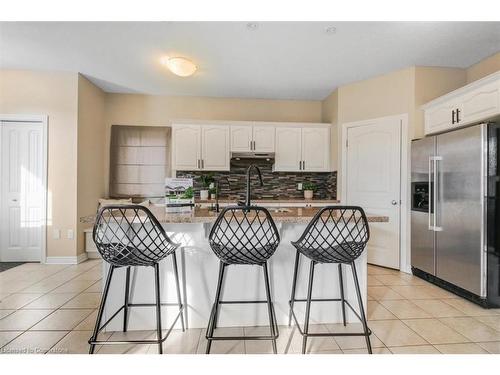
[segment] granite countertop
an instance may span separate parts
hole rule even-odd
[[[150,206],[149,208],[161,224],[176,223],[209,223],[214,222],[218,215],[218,214],[205,208],[195,208],[188,213],[167,213],[164,206]],[[302,224],[307,224],[317,212],[321,208],[309,207],[307,208],[287,208],[285,212],[282,208],[278,209],[268,209],[275,222],[279,223]],[[386,216],[379,216],[367,214],[368,222],[388,222],[389,218]],[[95,220],[95,215],[80,218],[80,221],[84,223],[93,223]]]
[[[268,203],[288,203],[292,204],[303,203],[310,204],[308,203],[323,204],[333,204],[340,203],[340,200],[330,199],[315,199],[293,198],[281,198],[277,199],[252,199],[252,204],[260,204],[264,205]],[[220,198],[218,203],[235,203],[239,199]],[[200,204],[215,203],[215,199],[205,200],[195,199],[195,204]]]

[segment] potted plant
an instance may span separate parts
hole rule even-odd
[[[315,191],[317,190],[317,186],[313,183],[309,182],[305,182],[304,184],[303,182],[304,198],[307,199],[312,199]]]
[[[209,173],[207,174],[203,174],[200,176],[200,180],[204,188],[200,190],[200,199],[203,200],[208,200],[209,196],[209,193],[210,185],[214,183],[214,180],[213,173]]]
[[[210,198],[211,200],[215,200],[216,198],[216,188],[211,186],[209,189]]]

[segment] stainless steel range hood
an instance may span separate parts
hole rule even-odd
[[[232,152],[231,155],[231,159],[237,159],[235,160],[244,159],[274,159],[275,157],[275,153],[257,152]]]

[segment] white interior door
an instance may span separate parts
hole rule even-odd
[[[1,225],[0,240],[0,261],[40,261],[42,257],[45,208],[44,162],[43,125],[39,123],[0,122],[1,140],[1,156],[0,173],[1,177],[0,190],[0,221]]]
[[[369,223],[371,236],[368,246],[368,262],[377,265],[400,269],[400,209],[401,119],[393,117],[378,119],[368,122],[364,122],[358,126],[351,124],[347,130],[347,151],[345,168],[346,178],[346,188],[345,195],[347,204],[361,206],[367,214],[389,216],[389,223]]]

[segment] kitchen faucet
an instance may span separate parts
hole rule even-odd
[[[246,176],[246,195],[245,206],[250,206],[251,202],[251,196],[250,177],[250,173],[252,169],[256,169],[259,178],[260,186],[263,186],[263,183],[260,168],[255,165],[251,164],[247,169]]]
[[[214,207],[214,211],[218,213],[220,211],[219,198],[219,184],[220,180],[224,180],[226,181],[229,188],[230,188],[230,183],[228,179],[224,177],[221,177],[217,179],[215,183],[216,194],[216,202]]]

